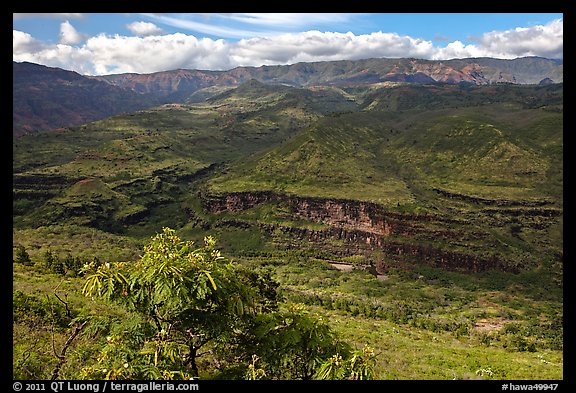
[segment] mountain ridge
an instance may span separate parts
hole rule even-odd
[[[443,60],[426,60],[413,58],[345,60],[302,63],[254,67],[238,67],[224,71],[194,70],[181,69],[144,74],[131,73],[94,76],[85,76],[72,71],[25,62],[13,62],[13,135],[18,136],[28,133],[78,125],[97,120],[116,114],[139,110],[168,103],[200,102],[221,93],[223,89],[232,89],[252,80],[269,85],[300,87],[326,86],[331,88],[350,89],[392,83],[400,83],[421,85],[452,84],[477,85],[563,83],[563,61],[536,57],[526,57],[514,59],[474,58]]]
[[[428,60],[412,58],[381,58],[312,62],[303,62],[287,65],[265,65],[258,67],[238,67],[223,71],[210,71],[181,69],[144,74],[115,74],[92,77],[123,87],[142,89],[142,83],[146,80],[155,82],[164,79],[178,80],[198,78],[195,83],[202,85],[210,82],[221,85],[237,85],[253,78],[263,83],[284,84],[300,87],[316,84],[347,85],[363,85],[381,82],[438,83],[458,83],[465,82],[478,85],[498,83],[536,84],[547,77],[556,83],[563,82],[563,61],[536,57],[526,57],[514,59],[499,59],[482,57],[444,60]],[[173,93],[179,89],[169,91],[164,89],[155,92],[165,96]],[[145,92],[154,92],[150,85]]]

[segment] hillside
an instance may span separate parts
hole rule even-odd
[[[553,105],[533,106],[534,97],[547,97],[550,104],[562,102],[562,90],[549,87],[506,87],[507,95],[495,94],[492,87],[479,88],[471,94],[470,106],[457,98],[462,93],[449,87],[436,94],[463,106],[450,107],[441,99],[436,102],[437,107],[424,110],[421,104],[392,111],[387,104],[383,112],[374,102],[390,103],[395,94],[385,91],[372,97],[373,101],[365,104],[368,110],[323,118],[279,146],[241,160],[223,174],[207,181],[207,194],[226,195],[227,207],[214,206],[213,211],[250,209],[265,203],[280,203],[297,216],[352,230],[360,229],[373,250],[372,234],[416,248],[434,244],[434,249],[463,252],[483,258],[496,258],[496,265],[514,270],[520,265],[537,265],[543,256],[562,252],[556,236],[550,238],[549,229],[559,225],[562,212],[562,116]],[[404,97],[423,88],[396,87]],[[414,93],[414,103],[427,104],[427,100]],[[467,269],[459,262],[453,268]],[[494,97],[483,106],[478,102]],[[251,194],[260,195],[267,197],[250,198]],[[521,240],[516,231],[522,231]]]
[[[281,142],[322,116],[331,108],[348,108],[356,106],[344,97],[335,93],[317,92],[286,87],[278,89],[253,81],[237,88],[234,94],[223,93],[206,103],[193,105],[169,104],[129,114],[121,115],[53,133],[24,136],[14,141],[14,188],[15,224],[21,220],[39,225],[47,225],[60,219],[80,220],[82,224],[87,224],[116,231],[125,226],[139,221],[166,204],[175,207],[179,204],[178,193],[190,186],[185,183],[214,165],[226,163]],[[87,185],[98,186],[99,192],[90,194],[65,191],[78,185],[87,181],[78,190],[86,189]],[[39,208],[28,211],[31,206]]]
[[[74,72],[24,62],[20,63],[13,62],[13,135],[18,136],[29,133],[82,124],[120,113],[131,112],[158,104],[158,100],[151,96],[146,96],[99,81],[84,77]]]
[[[202,221],[206,214],[237,213],[279,205],[285,211],[279,216],[267,214],[268,220],[244,221],[243,225],[275,225],[287,218],[349,230],[359,230],[367,245],[366,254],[383,247],[394,258],[400,247],[422,251],[435,241],[429,263],[438,264],[437,258],[455,260],[444,264],[459,270],[500,269],[515,271],[536,266],[562,252],[562,244],[556,233],[562,217],[562,85],[532,86],[422,86],[403,84],[346,91],[335,88],[302,89],[285,86],[269,86],[253,79],[237,88],[222,92],[201,104],[168,104],[157,108],[119,116],[53,134],[19,139],[15,144],[14,171],[15,223],[19,225],[48,225],[62,219],[120,233],[132,231],[153,220],[185,222],[186,215]],[[357,219],[357,209],[371,209]],[[295,224],[294,231],[311,228],[307,223],[301,228]],[[392,246],[377,239],[383,235]],[[197,191],[200,199],[189,198]],[[328,232],[317,235],[332,237]]]

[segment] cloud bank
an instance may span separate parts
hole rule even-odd
[[[13,30],[13,61],[27,61],[72,70],[88,75],[97,75],[128,72],[147,73],[181,68],[211,70],[225,70],[240,66],[278,65],[305,62],[387,57],[410,57],[435,60],[444,60],[454,58],[480,57],[513,58],[527,56],[538,56],[563,59],[563,19],[557,19],[546,24],[501,31],[487,32],[474,40],[474,44],[465,45],[459,41],[451,42],[442,47],[433,45],[431,41],[391,33],[379,32],[357,35],[351,33],[323,32],[315,30],[296,33],[288,33],[231,41],[221,39],[199,38],[184,33],[164,34],[154,23],[136,22],[126,27],[137,36],[108,35],[102,34],[88,38],[78,33],[68,21],[61,24],[61,38],[58,44],[44,43],[21,31]]]

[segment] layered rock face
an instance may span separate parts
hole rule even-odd
[[[256,206],[262,203],[266,202],[279,200],[283,195],[274,193],[270,191],[261,191],[259,192],[244,192],[230,193],[223,195],[215,196],[211,196],[207,199],[203,199],[205,209],[211,213],[221,213],[226,211],[235,212],[245,210]]]
[[[306,228],[259,223],[259,227],[271,233],[277,229],[292,238],[322,244],[331,239],[342,240],[347,244],[346,249],[337,252],[343,254],[361,252],[365,250],[380,250],[393,259],[399,259],[407,256],[419,262],[449,270],[475,272],[493,269],[511,271],[517,270],[494,256],[481,257],[475,254],[443,249],[427,245],[420,241],[424,238],[441,240],[466,240],[465,236],[484,236],[483,234],[468,230],[466,235],[456,229],[448,228],[448,224],[466,225],[466,223],[428,214],[405,214],[386,211],[382,206],[369,202],[294,196],[266,191],[259,192],[239,192],[203,198],[205,208],[209,213],[236,212],[248,209],[263,203],[274,202],[286,203],[294,217],[322,223],[329,226],[325,229],[317,230]],[[376,270],[385,271],[390,261],[375,261]],[[228,219],[224,224],[238,226],[247,225],[247,223]],[[406,239],[414,238],[415,242],[399,241],[399,237]]]

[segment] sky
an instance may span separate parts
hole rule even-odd
[[[408,57],[435,60],[472,57],[491,57],[509,59],[527,56],[538,56],[563,60],[563,13],[198,13],[194,14],[142,13],[13,13],[13,60],[19,62],[26,61],[73,71],[86,75],[98,75],[134,72],[145,73],[179,69],[226,70],[241,66],[281,65],[301,62]]]

